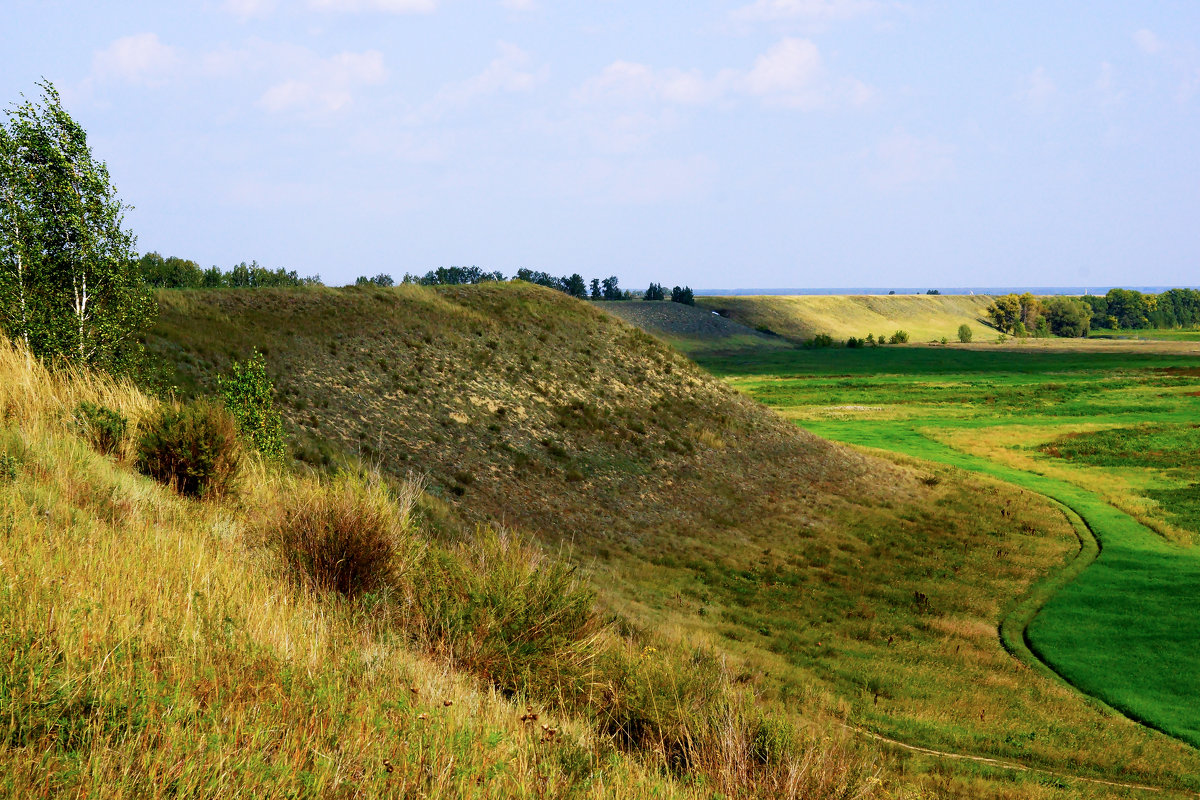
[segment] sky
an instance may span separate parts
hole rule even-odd
[[[343,285],[359,275],[422,273],[437,266],[474,265],[512,275],[519,267],[590,277],[619,276],[625,289],[654,282],[703,288],[772,287],[1195,285],[1200,277],[1200,6],[1195,0],[1009,2],[946,0],[591,0],[226,0],[112,3],[5,0],[0,38],[0,105],[38,96],[40,78],[52,81],[111,173],[140,249],[226,267],[250,260]]]

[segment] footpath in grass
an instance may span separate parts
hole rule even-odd
[[[1200,616],[1191,612],[1200,593],[1200,555],[1191,550],[1170,544],[1126,514],[1106,504],[1093,493],[1067,482],[1010,468],[935,442],[913,429],[890,423],[847,425],[811,423],[805,426],[819,435],[869,447],[882,448],[987,474],[1052,498],[1076,512],[1100,541],[1102,550],[1094,562],[1052,597],[1028,626],[1026,637],[1031,650],[1077,688],[1104,701],[1132,718],[1200,747],[1200,705],[1188,701],[1200,696]]]
[[[1194,383],[1195,355],[1182,352],[1087,350],[973,350],[953,348],[881,348],[864,350],[765,352],[713,357],[705,365],[759,399],[780,409],[811,431],[831,439],[893,451],[982,473],[1052,498],[1078,514],[1085,548],[1090,529],[1102,548],[1094,562],[1076,560],[1077,577],[1059,572],[1034,590],[1034,605],[1045,603],[1028,624],[1023,637],[1030,649],[1073,685],[1137,720],[1200,748],[1200,615],[1193,612],[1200,595],[1200,552],[1170,543],[1087,488],[1084,477],[1077,483],[1034,473],[961,451],[935,439],[950,431],[1011,424],[1072,425],[1083,421],[1122,425],[1187,421],[1196,412],[1184,383]],[[1026,604],[1024,621],[1032,614]]]

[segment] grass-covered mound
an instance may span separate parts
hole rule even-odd
[[[752,329],[768,330],[795,343],[807,341],[819,334],[828,334],[836,340],[865,337],[869,334],[889,337],[897,330],[908,331],[913,342],[936,341],[944,337],[956,342],[959,325],[969,325],[978,337],[988,330],[986,310],[992,299],[988,296],[952,295],[807,295],[803,296],[759,296],[697,297],[697,306],[718,312]]]
[[[668,346],[590,305],[533,285],[496,284],[457,288],[321,289],[160,293],[161,314],[150,348],[168,359],[172,380],[188,392],[214,388],[216,374],[257,347],[265,353],[300,457],[316,463],[329,459],[328,443],[398,476],[411,471],[428,476],[431,490],[476,519],[496,521],[592,552],[665,537],[718,537],[736,534],[745,519],[776,517],[779,496],[832,493],[886,501],[911,491],[916,481],[906,472],[806,434],[715,380]]]
[[[300,457],[318,463],[346,449],[395,477],[426,473],[441,501],[420,501],[420,518],[461,553],[450,565],[488,560],[468,521],[500,523],[533,535],[579,566],[616,629],[629,639],[633,663],[651,665],[671,696],[702,698],[710,652],[731,680],[780,714],[841,723],[928,747],[1019,762],[1048,772],[993,772],[960,759],[925,761],[897,757],[884,767],[888,786],[922,785],[943,796],[1070,797],[1106,795],[1103,785],[1074,781],[1046,787],[1049,774],[1151,782],[1172,787],[1196,781],[1193,751],[1102,709],[1005,652],[996,630],[1037,580],[1072,559],[1079,543],[1068,520],[1037,496],[915,463],[892,463],[817,439],[719,383],[658,341],[590,305],[526,285],[477,287],[166,293],[151,349],[164,356],[186,393],[212,389],[214,373],[257,348],[265,350]],[[447,638],[437,651],[511,691],[493,648]],[[642,715],[598,727],[624,747],[651,742],[665,762],[679,764],[676,734],[647,735]],[[442,630],[515,631],[530,622],[515,609],[509,625],[458,615],[452,593],[431,595],[455,624]],[[697,655],[690,674],[656,655],[665,644]],[[638,681],[623,685],[625,697],[653,701],[663,694]],[[705,718],[707,698],[675,720]],[[773,348],[758,364],[766,372],[782,351]],[[466,596],[504,596],[477,584]],[[883,348],[898,356],[932,351]],[[841,391],[835,376],[820,391]],[[438,628],[420,635],[438,642]]]
[[[134,470],[141,445],[129,434],[105,455],[75,418],[84,402],[125,420],[127,434],[159,425],[161,406],[135,389],[95,376],[50,373],[30,357],[0,341],[0,794],[6,797],[713,797],[864,797],[879,793],[870,755],[768,715],[702,649],[684,653],[647,635],[632,641],[598,618],[589,585],[542,550],[485,530],[456,545],[437,540],[411,514],[420,486],[352,472],[325,478],[279,471],[252,457],[240,464],[237,490],[193,499]],[[221,448],[221,439],[200,431],[192,440]]]

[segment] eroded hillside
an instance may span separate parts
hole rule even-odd
[[[429,474],[434,489],[465,512],[586,548],[669,534],[711,536],[738,529],[743,519],[771,517],[803,497],[849,496],[885,499],[909,492],[915,484],[905,471],[807,434],[707,375],[669,347],[590,305],[535,286],[489,285],[475,287],[174,292],[161,294],[162,314],[149,345],[169,358],[183,391],[211,388],[215,374],[256,347],[266,352],[288,421],[304,458],[320,461],[322,439],[353,452],[395,474]]]

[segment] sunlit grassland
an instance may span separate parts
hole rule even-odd
[[[630,692],[651,691],[655,705],[640,720],[648,731],[668,716],[689,727],[691,715],[711,714],[723,737],[690,749],[687,770],[657,754],[653,740],[623,747],[576,703],[575,710],[523,677],[529,693],[497,689],[470,666],[472,654],[462,647],[448,651],[399,622],[415,607],[429,606],[418,582],[405,598],[382,594],[355,598],[304,588],[255,533],[283,498],[311,495],[321,487],[314,479],[253,463],[236,497],[210,502],[188,501],[132,472],[126,459],[98,456],[75,434],[70,412],[79,401],[102,402],[138,421],[156,402],[132,387],[94,376],[50,373],[29,357],[0,344],[0,797],[656,797],[872,795],[880,791],[870,752],[846,744],[845,734],[787,745],[799,758],[764,784],[762,766],[781,757],[787,725],[770,728],[778,735],[750,740],[735,733],[750,705],[721,705],[728,682],[713,670],[704,697],[718,700],[700,709],[683,700],[697,656],[607,639],[628,683],[609,685],[606,704],[627,703]],[[397,518],[434,567],[491,574],[508,590],[497,602],[524,603],[523,589],[551,566],[544,557],[511,543],[441,546],[414,530],[411,489],[395,496]],[[512,648],[506,655],[552,683],[556,661],[539,666]],[[462,615],[488,601],[486,583],[455,607]],[[647,689],[640,676],[659,674],[674,692]],[[425,615],[424,622],[450,629],[456,620]],[[483,618],[477,616],[476,647],[486,645]],[[425,596],[447,588],[427,585]]]
[[[718,311],[753,329],[766,329],[795,342],[811,339],[816,334],[828,334],[841,341],[849,337],[889,336],[898,329],[905,329],[915,341],[936,341],[947,338],[955,341],[959,325],[967,324],[981,337],[989,329],[983,321],[992,298],[980,295],[805,295],[801,296],[705,296],[696,298],[697,306]]]
[[[1199,526],[1187,481],[1186,458],[1170,454],[1187,448],[1199,409],[1195,358],[1188,349],[1147,352],[1076,348],[1059,350],[924,348],[795,352],[708,363],[742,390],[773,406],[819,435],[970,469],[1052,497],[1075,509],[1099,536],[1104,548],[1095,564],[1053,597],[1029,627],[1028,640],[1035,650],[1076,685],[1134,717],[1200,745],[1200,713],[1193,699],[1200,694],[1200,623],[1190,611],[1200,579],[1200,556],[1192,544]],[[1153,425],[1140,449],[1118,452],[1104,446],[1103,430]],[[1041,446],[1052,441],[1060,448],[1093,443],[1089,458],[1058,459]]]

